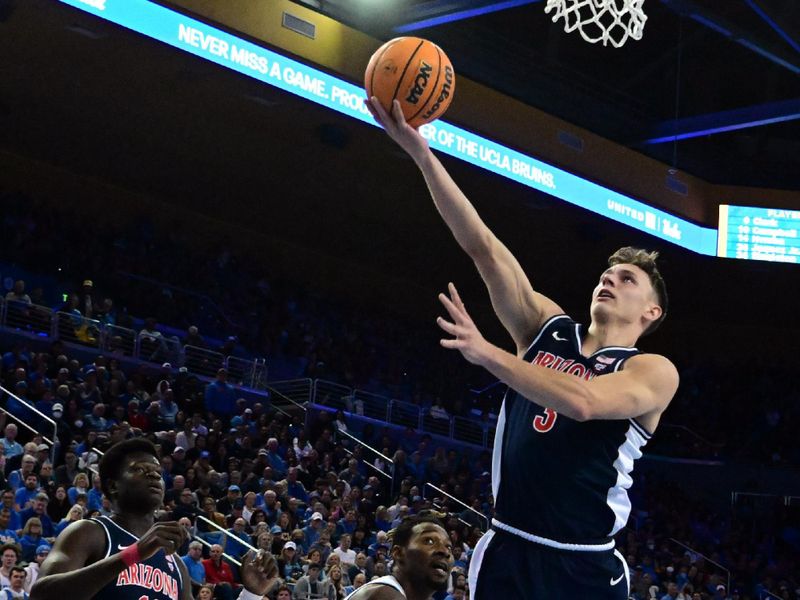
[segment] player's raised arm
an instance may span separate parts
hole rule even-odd
[[[487,286],[495,312],[515,342],[518,352],[524,351],[533,339],[540,327],[549,317],[563,312],[558,305],[545,296],[535,291],[520,265],[505,245],[494,235],[430,149],[425,139],[404,121],[399,104],[395,101],[391,115],[387,114],[377,101],[371,101],[368,105],[376,119],[393,139],[408,153],[422,171],[437,209],[459,244],[473,260]]]

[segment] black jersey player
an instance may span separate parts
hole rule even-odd
[[[40,575],[30,594],[31,600],[188,600],[193,598],[190,578],[184,563],[175,553],[182,546],[187,534],[185,528],[175,522],[154,523],[154,512],[163,505],[164,485],[155,446],[145,438],[135,438],[113,445],[100,461],[100,473],[104,494],[111,500],[113,517],[82,520],[68,527],[57,539],[54,547],[40,569]],[[240,597],[246,600],[259,600],[277,577],[277,566],[271,554],[251,554],[244,561],[241,572],[244,589]]]
[[[492,477],[495,511],[491,531],[480,540],[471,560],[469,581],[473,600],[496,598],[589,598],[597,600],[628,598],[629,572],[611,537],[625,525],[631,509],[628,494],[633,466],[678,387],[678,372],[669,360],[659,355],[641,353],[634,347],[639,337],[657,327],[667,314],[666,288],[655,264],[656,254],[625,247],[613,255],[592,294],[590,326],[584,327],[569,318],[553,300],[534,290],[517,260],[486,226],[417,131],[407,125],[396,102],[390,116],[374,101],[368,103],[376,119],[415,162],[425,177],[435,205],[461,247],[471,256],[487,286],[496,314],[515,342],[516,355],[488,343],[476,328],[454,286],[439,296],[450,317],[437,319],[439,325],[450,337],[441,341],[444,347],[459,350],[468,361],[484,367],[509,386],[499,417],[494,446]]]

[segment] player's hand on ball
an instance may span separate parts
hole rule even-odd
[[[241,569],[241,577],[244,587],[249,591],[258,595],[264,595],[273,587],[279,576],[277,562],[271,553],[260,549],[257,553],[251,550],[244,557]]]
[[[441,345],[446,348],[459,350],[470,363],[481,364],[485,357],[490,346],[483,337],[467,312],[454,284],[448,283],[449,297],[443,293],[439,293],[439,298],[453,321],[448,321],[442,317],[437,317],[437,323],[442,330],[455,337],[455,339],[440,339]]]
[[[386,131],[389,136],[405,151],[414,159],[420,156],[428,147],[427,141],[421,136],[417,130],[408,125],[404,117],[399,101],[393,101],[391,114],[387,112],[374,95],[366,101],[366,105],[376,120]]]
[[[155,555],[162,548],[167,555],[177,552],[186,540],[187,536],[186,528],[174,521],[171,522],[160,522],[153,525],[140,539],[138,543],[138,551],[142,561]]]

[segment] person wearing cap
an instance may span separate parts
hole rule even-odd
[[[279,573],[287,582],[294,583],[303,575],[303,570],[296,544],[292,541],[288,541],[284,545],[278,558]]]
[[[309,548],[317,542],[323,529],[324,522],[322,514],[319,512],[314,512],[311,517],[307,525],[302,529],[305,536],[306,544]]]
[[[38,578],[41,565],[50,553],[51,547],[47,544],[41,544],[36,549],[35,560],[31,561],[25,568],[26,575],[23,587],[26,593],[30,593],[31,588]]]
[[[30,508],[25,509],[20,512],[20,521],[24,527],[30,519],[35,518],[39,519],[41,527],[41,535],[45,538],[52,542],[55,536],[55,528],[47,512],[47,506],[49,502],[49,497],[44,491],[39,491],[32,500]]]
[[[241,506],[243,504],[241,490],[238,485],[235,484],[228,487],[226,496],[217,502],[217,510],[223,514],[228,515],[232,513],[233,508],[237,505]]]

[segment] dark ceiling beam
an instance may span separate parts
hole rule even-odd
[[[412,6],[402,14],[402,23],[393,28],[394,32],[405,33],[436,26],[442,24],[471,18],[482,15],[538,2],[542,0],[431,0],[424,3]]]
[[[745,0],[745,2],[751,9],[786,41],[795,51],[800,52],[800,45],[779,23],[777,17],[770,16],[755,0]]]
[[[789,70],[795,74],[800,74],[800,64],[798,64],[798,57],[793,54],[788,54],[771,44],[703,7],[696,4],[690,0],[661,0],[662,4],[679,14],[690,18],[771,61]]]
[[[730,110],[662,122],[654,128],[650,139],[646,140],[641,144],[650,145],[703,136],[800,119],[800,98],[773,102]]]

